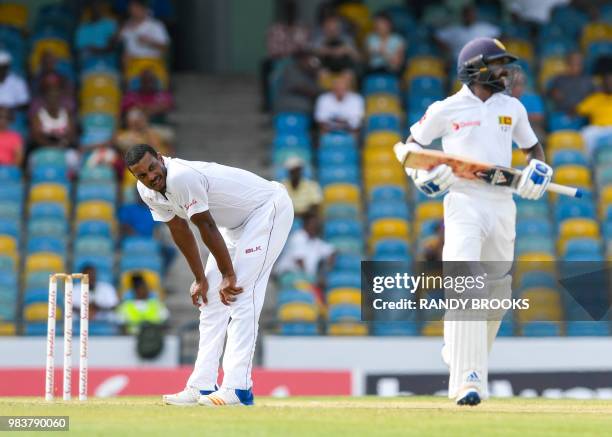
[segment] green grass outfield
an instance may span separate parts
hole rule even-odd
[[[66,415],[70,417],[70,434],[87,436],[110,435],[116,436],[135,435],[178,437],[190,435],[211,436],[271,436],[360,435],[377,436],[381,435],[474,436],[508,435],[517,436],[593,436],[610,435],[612,428],[612,401],[527,399],[516,398],[490,400],[476,407],[458,407],[447,399],[430,397],[384,398],[369,397],[257,398],[255,407],[224,407],[220,408],[163,406],[159,397],[133,398],[92,399],[84,403],[58,401],[47,403],[39,398],[0,398],[0,415]],[[21,432],[17,436],[41,436],[47,433]]]

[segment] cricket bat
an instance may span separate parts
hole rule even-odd
[[[519,182],[522,171],[518,169],[494,165],[480,162],[467,158],[448,154],[434,150],[422,150],[420,151],[409,151],[404,160],[403,165],[407,168],[430,170],[441,164],[445,164],[450,166],[457,177],[472,180],[479,180],[491,185],[506,187],[516,189]],[[546,190],[568,196],[577,198],[581,198],[583,194],[581,189],[562,185],[550,182]]]

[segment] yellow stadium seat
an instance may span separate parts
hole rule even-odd
[[[541,65],[539,77],[539,83],[541,90],[546,91],[547,86],[550,80],[566,71],[567,65],[565,60],[563,56],[549,56],[543,60]]]
[[[463,84],[461,81],[457,80],[456,79],[453,83],[452,88],[452,92],[453,94],[458,92],[462,88]]]
[[[377,240],[385,238],[395,238],[410,239],[410,223],[406,220],[394,218],[386,218],[374,221],[371,225],[371,230],[370,237],[373,243]]]
[[[376,132],[369,134],[366,138],[365,147],[366,149],[379,147],[384,148],[391,150],[395,144],[402,140],[399,134],[392,132],[381,131],[383,132]]]
[[[328,334],[331,335],[344,336],[342,335],[351,336],[361,336],[368,335],[368,326],[363,323],[348,323],[335,323],[329,324],[328,329]]]
[[[559,242],[573,238],[583,238],[581,237],[590,238],[599,238],[600,235],[598,222],[594,219],[582,218],[571,218],[562,221],[559,226]]]
[[[533,45],[529,42],[525,40],[517,39],[509,39],[502,41],[505,46],[507,51],[515,55],[520,59],[524,60],[531,64],[534,59],[534,54]]]
[[[87,202],[82,202],[77,205],[76,214],[76,221],[91,220],[100,220],[114,222],[115,217],[114,214],[114,207],[111,203],[100,201],[85,201]]]
[[[444,209],[442,201],[436,201],[434,200],[420,203],[416,205],[415,212],[415,218],[419,223],[425,220],[436,219],[442,219],[444,215]]]
[[[522,322],[537,320],[562,320],[562,304],[560,295],[556,290],[545,288],[530,288],[521,293],[520,298],[529,300],[529,309],[520,310],[516,312],[518,320]]]
[[[0,254],[4,255],[15,256],[18,252],[18,244],[15,238],[11,236],[7,235],[0,235]]]
[[[407,68],[404,72],[403,77],[405,83],[408,83],[416,77],[421,76],[432,76],[444,80],[446,77],[444,62],[439,58],[431,56],[417,56],[408,60]]]
[[[522,168],[526,166],[527,164],[527,158],[525,153],[519,149],[513,149],[512,154],[512,167],[518,168]]]
[[[30,55],[29,62],[30,68],[32,72],[37,72],[39,69],[42,57],[45,52],[51,52],[57,59],[71,59],[71,54],[69,44],[62,39],[54,38],[46,38],[37,41],[34,46]]]
[[[163,87],[164,89],[168,87],[168,72],[163,60],[151,58],[137,58],[133,59],[129,59],[126,64],[125,72],[125,76],[128,81],[141,75],[143,71],[150,70],[156,77]]]
[[[440,321],[429,321],[424,324],[424,325],[422,329],[422,335],[427,336],[443,336],[443,323]]]
[[[116,75],[112,73],[104,72],[95,72],[87,75],[83,78],[82,89],[97,89],[109,87],[113,87],[120,88],[120,84],[118,79]]]
[[[24,309],[24,316],[25,320],[30,322],[37,321],[46,321],[48,316],[48,303],[44,302],[36,302],[26,306]],[[56,308],[56,320],[62,320],[63,316],[63,309],[58,305]]]
[[[358,42],[362,43],[367,35],[371,30],[372,24],[367,6],[361,3],[353,2],[346,2],[338,6],[336,10],[338,14],[350,22],[355,27]]]
[[[612,203],[612,184],[606,186],[601,190],[600,195],[599,201],[600,215],[601,217],[605,217],[606,211],[608,206]]]
[[[0,323],[0,336],[12,336],[16,335],[16,325],[13,323]]]
[[[327,204],[338,202],[360,204],[360,193],[359,188],[355,185],[344,183],[334,183],[326,186],[323,191],[324,203]]]
[[[591,188],[591,173],[589,168],[577,165],[563,165],[554,170],[553,181],[560,184],[587,188]]]
[[[25,264],[25,272],[28,273],[36,271],[65,272],[64,260],[62,256],[54,253],[46,252],[38,252],[27,256]]]
[[[585,147],[584,144],[584,140],[580,132],[571,130],[561,130],[559,131],[553,132],[548,136],[546,141],[547,145],[547,150],[550,151],[560,149],[573,149],[583,151]]]
[[[581,46],[583,51],[587,51],[590,44],[597,41],[608,41],[612,40],[612,25],[602,22],[593,22],[585,25],[582,30],[581,41]]]
[[[374,147],[370,148],[366,148],[363,153],[364,165],[364,169],[371,168],[369,167],[400,165],[391,148]]]
[[[64,185],[53,183],[40,183],[31,188],[29,199],[30,203],[41,202],[55,202],[67,204],[68,200],[68,193],[66,188]]]
[[[282,305],[279,309],[278,316],[280,320],[284,322],[293,321],[312,321],[312,322],[317,320],[317,309],[315,305],[305,303],[298,302],[294,303],[289,303]]]
[[[80,111],[80,115],[84,116],[91,113],[100,113],[109,114],[118,117],[120,109],[120,103],[111,96],[108,97],[103,95],[100,95],[81,102],[82,104]]]
[[[98,85],[100,86],[94,85],[90,86],[81,88],[80,95],[81,103],[84,104],[88,100],[101,96],[111,99],[115,103],[119,104],[121,99],[121,92],[117,85],[113,84]]]
[[[15,27],[21,30],[25,30],[27,26],[28,22],[28,9],[25,5],[10,3],[6,3],[4,4],[0,4],[0,25],[5,25]]]
[[[549,253],[545,252],[525,252],[518,256],[517,261],[524,263],[537,263],[542,264],[551,262],[555,261],[555,257]]]
[[[356,288],[336,288],[329,291],[326,298],[328,305],[343,304],[350,304],[361,305],[361,291]]]
[[[364,184],[368,193],[375,187],[383,185],[399,185],[404,186],[406,185],[407,177],[400,166],[391,165],[393,166],[368,168],[364,170]]]
[[[370,96],[366,99],[366,115],[370,115],[378,113],[396,114],[397,115],[401,114],[401,106],[398,98],[384,94],[378,94]]]
[[[155,291],[162,297],[163,291],[161,284],[161,279],[158,273],[154,271],[143,269],[131,271],[125,271],[121,274],[120,283],[121,287],[120,291],[121,295],[132,288],[131,282],[131,278],[133,274],[137,273],[141,275],[144,279],[150,290]]]

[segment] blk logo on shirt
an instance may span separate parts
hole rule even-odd
[[[262,249],[261,246],[257,246],[253,248],[249,248],[245,250],[245,253],[248,254],[263,250]]]

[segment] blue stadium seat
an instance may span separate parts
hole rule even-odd
[[[432,219],[430,220],[426,220],[421,223],[419,237],[423,238],[435,235],[439,232],[440,227],[442,223],[442,220],[436,219]]]
[[[73,265],[73,270],[78,272],[82,271],[85,266],[90,265],[94,266],[97,272],[97,277],[102,281],[113,282],[113,256],[89,255],[82,255],[75,258]]]
[[[74,256],[89,255],[94,255],[111,256],[114,251],[114,244],[113,240],[107,237],[95,236],[81,236],[76,239],[74,243]]]
[[[26,306],[33,303],[43,302],[48,302],[49,292],[48,288],[40,288],[36,289],[26,289],[24,296],[23,305]],[[63,308],[64,300],[64,293],[57,293],[57,305]]]
[[[345,147],[356,148],[357,146],[353,135],[336,132],[331,132],[321,135],[320,140],[320,148],[335,147]]]
[[[139,270],[144,269],[153,271],[161,273],[163,264],[161,256],[156,256],[152,254],[148,257],[144,258],[140,255],[135,255],[125,254],[121,257],[120,266],[120,271],[123,272],[133,270]]]
[[[410,256],[410,247],[408,243],[403,240],[390,238],[388,239],[384,239],[377,241],[374,247],[374,251],[376,255],[403,256]]]
[[[99,165],[94,167],[88,168],[80,172],[80,182],[86,182],[110,184],[115,182],[117,177],[115,171],[112,167],[105,165]]]
[[[33,219],[57,219],[66,220],[66,212],[63,205],[58,203],[52,202],[36,202],[31,205],[30,210],[30,218]]]
[[[334,271],[345,271],[360,272],[361,266],[361,257],[354,255],[341,253],[336,256],[334,267]]]
[[[534,234],[522,236],[518,235],[515,244],[515,250],[518,255],[529,252],[545,252],[553,255],[556,253],[555,248],[555,243],[552,236],[542,236]]]
[[[399,203],[384,201],[379,202],[371,202],[368,206],[368,222],[372,223],[374,221],[383,218],[399,218],[409,220],[410,218],[410,212],[406,203],[405,202]]]
[[[517,225],[516,233],[518,237],[529,235],[549,236],[552,235],[552,226],[550,222],[546,219],[542,219],[538,220],[534,218],[526,220],[518,220]]]
[[[158,240],[152,238],[132,236],[128,236],[122,240],[121,245],[121,250],[124,255],[128,254],[133,255],[152,255],[159,254],[160,250],[160,245]]]
[[[30,165],[33,169],[44,166],[57,166],[59,167],[66,166],[66,151],[62,149],[56,148],[42,148],[32,152],[29,159]]]
[[[356,273],[355,271],[333,271],[328,275],[327,280],[327,289],[330,290],[336,288],[361,288],[361,275]]]
[[[94,320],[89,322],[89,334],[93,336],[105,336],[118,335],[120,334],[120,330],[118,325],[114,323],[106,321],[100,321]],[[78,333],[78,328],[73,330]]]
[[[560,150],[554,154],[552,163],[553,167],[556,167],[568,164],[585,166],[589,165],[588,161],[585,155],[579,151],[573,150]]]
[[[341,253],[346,253],[361,256],[363,249],[363,237],[349,236],[339,236],[337,237],[331,238],[327,241],[333,245],[336,250]]]
[[[599,239],[591,238],[574,238],[567,241],[565,248],[565,254],[567,255],[571,254],[584,253],[592,254],[591,253],[601,254],[602,247],[602,243]]]
[[[316,323],[302,322],[293,322],[291,323],[282,323],[280,326],[280,334],[290,336],[303,336],[318,335],[318,328]]]
[[[419,331],[420,329],[417,323],[409,321],[401,322],[403,321],[392,321],[388,322],[373,322],[373,334],[377,336],[414,336],[419,335]]]
[[[555,220],[559,223],[564,220],[570,218],[575,218],[579,217],[596,219],[596,213],[595,208],[593,204],[588,202],[580,203],[582,202],[565,202],[561,201],[556,205],[555,210]]]
[[[324,223],[324,239],[330,239],[336,237],[353,237],[361,239],[363,235],[362,227],[359,221],[355,220],[348,220],[329,220]]]
[[[600,250],[595,252],[575,252],[567,253],[563,259],[564,261],[573,262],[604,262],[604,257]]]
[[[550,132],[553,132],[561,130],[580,130],[584,126],[585,120],[581,117],[571,116],[563,112],[554,112],[549,115],[548,120],[548,128]]]
[[[24,330],[24,334],[27,336],[43,336],[47,335],[47,323],[39,322],[31,322],[25,323]],[[59,323],[56,328],[56,335],[61,335],[63,332],[63,323]]]
[[[326,147],[319,149],[318,158],[319,167],[334,165],[349,165],[358,166],[358,156],[356,148],[350,147]]]
[[[539,321],[534,321],[532,322],[528,322],[523,324],[522,332],[523,336],[537,337],[541,337],[560,336],[560,327],[559,323],[555,322]]]
[[[444,92],[444,88],[442,82],[439,78],[431,76],[419,76],[412,79],[409,84],[409,91],[410,95],[415,94],[434,96],[439,97],[443,96]]]
[[[569,52],[576,49],[576,43],[567,38],[564,37],[560,38],[550,39],[542,42],[540,46],[540,56],[544,58],[552,56],[565,56]]]
[[[9,219],[0,219],[0,235],[8,235],[13,237],[19,240],[20,232],[20,224],[18,221]]]
[[[510,321],[507,317],[503,319],[498,331],[497,337],[509,337],[514,336],[514,331],[515,329],[514,324],[511,319]]]
[[[65,238],[61,238],[49,236],[39,236],[37,237],[33,237],[28,240],[27,249],[27,254],[38,252],[48,252],[55,253],[61,255],[65,255],[66,251],[66,242]]]
[[[301,147],[309,149],[311,148],[311,142],[307,134],[303,133],[299,134],[283,134],[277,133],[273,141],[273,145],[274,149],[280,149],[294,147]]]
[[[16,268],[16,265],[15,260],[13,257],[6,255],[0,255],[0,275],[4,275],[8,273],[9,272],[14,272]]]
[[[8,182],[3,182],[0,186],[0,201],[6,201],[17,202],[21,204],[23,200],[23,184],[16,182],[10,182],[6,181]]]
[[[112,238],[112,228],[110,223],[105,221],[95,220],[88,220],[77,223],[77,231],[76,233],[77,237],[88,236],[100,236],[110,238]]]
[[[278,134],[307,134],[310,126],[310,120],[306,114],[298,113],[279,113],[274,118],[274,125],[275,129]]]
[[[47,236],[60,238],[64,238],[68,232],[68,222],[66,219],[58,218],[31,218],[28,222],[28,232],[30,237],[41,236]]]
[[[607,321],[568,321],[566,325],[566,332],[568,336],[606,336],[610,335],[610,323]]]
[[[79,183],[77,187],[77,202],[81,202],[93,200],[100,200],[115,204],[117,200],[117,192],[114,185],[103,185],[96,183]]]
[[[361,320],[361,309],[359,305],[345,304],[339,304],[330,306],[329,311],[329,316],[328,318],[330,323],[335,323],[348,321],[357,322]]]
[[[439,100],[439,96],[422,95],[416,94],[410,94],[408,101],[408,107],[411,112],[419,112],[422,114],[424,114],[428,107],[433,103]]]
[[[3,184],[8,182],[9,183],[18,183],[21,181],[22,175],[21,169],[15,166],[5,165],[0,165],[0,180]]]
[[[399,81],[396,76],[385,74],[375,74],[366,76],[364,80],[363,91],[364,95],[367,96],[377,93],[386,93],[394,95],[399,95]]]
[[[312,305],[316,305],[316,301],[315,297],[313,293],[307,291],[294,289],[288,290],[282,290],[278,293],[276,301],[277,303],[277,308],[285,304],[298,302],[307,303]]]
[[[411,264],[413,261],[413,257],[409,254],[400,255],[402,254],[379,253],[381,254],[375,254],[371,261],[381,262],[386,261],[390,261],[406,263]]]
[[[406,195],[405,188],[401,186],[386,185],[384,186],[379,186],[374,188],[371,193],[371,198],[372,202],[406,202]]]
[[[22,206],[19,202],[7,201],[0,201],[0,219],[4,219],[20,221],[22,218]]]
[[[341,219],[353,219],[359,215],[359,210],[357,205],[349,203],[333,203],[328,205],[325,209],[324,216],[326,220]]]
[[[400,119],[396,115],[390,114],[374,114],[367,118],[366,129],[366,134],[376,131],[387,131],[400,132]]]
[[[360,176],[358,167],[354,166],[327,166],[319,169],[319,182],[322,187],[324,187],[330,184],[339,183],[346,183],[356,185],[358,185],[360,181]]]

